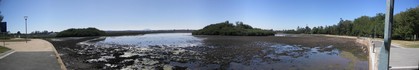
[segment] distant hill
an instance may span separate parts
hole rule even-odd
[[[94,36],[102,36],[107,34],[105,32],[98,29],[89,27],[90,28],[73,28],[62,31],[57,34],[57,37],[79,37]]]
[[[252,26],[245,24],[242,23],[244,22],[236,22],[235,26],[233,23],[229,23],[229,21],[227,21],[223,22],[214,24],[211,24],[207,26],[202,29],[195,31],[191,34],[196,35],[218,35],[235,36],[272,36],[276,33],[274,31],[270,30],[265,30],[257,28],[253,28]]]
[[[107,36],[113,36],[128,35],[136,35],[140,34],[155,33],[190,33],[196,30],[191,30],[187,29],[185,30],[131,30],[115,31],[105,31]]]

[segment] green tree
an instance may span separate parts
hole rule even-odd
[[[196,35],[224,35],[241,36],[264,36],[273,35],[276,33],[271,30],[265,30],[257,28],[254,28],[249,25],[245,24],[242,23],[244,22],[236,22],[236,25],[232,25],[234,24],[227,22],[229,21],[227,21],[223,22],[214,24],[211,24],[207,26],[202,29],[195,31],[191,34]]]
[[[338,24],[338,29],[336,30],[340,31],[337,33],[340,35],[351,35],[352,30],[353,26],[353,25],[352,21],[348,20],[343,20],[341,19]]]
[[[376,15],[371,17],[369,16],[362,16],[355,19],[353,21],[340,19],[340,20],[337,24],[337,25],[326,26],[322,26],[314,27],[311,29],[306,26],[305,28],[299,27],[298,26],[296,30],[288,30],[285,32],[296,33],[304,33],[309,34],[307,33],[320,34],[334,34],[343,35],[362,36],[366,36],[383,37],[384,31],[384,24],[385,14],[383,13],[377,13]],[[419,34],[419,6],[418,6],[414,8],[410,8],[405,11],[399,13],[395,15],[394,19],[394,23],[392,28],[393,32],[392,37],[393,39],[397,39],[412,40],[413,36],[418,36]]]
[[[75,29],[77,28],[72,28],[62,31],[57,34],[57,37],[78,37],[93,36],[101,36],[106,34],[105,32],[98,29],[89,27],[90,28],[83,28]]]
[[[0,21],[1,23],[4,18],[3,14],[2,16],[1,14],[1,10],[0,13]],[[0,0],[0,2],[1,2],[1,1]]]
[[[374,37],[383,37],[384,35],[383,36],[384,32],[384,24],[385,14],[383,13],[378,13],[376,16],[372,17],[372,21],[373,25],[372,28],[373,26],[373,31],[375,35]]]
[[[353,31],[354,29],[353,34],[354,34],[358,36],[365,36],[371,34],[372,34],[372,28],[374,28],[370,26],[372,25],[371,22],[371,18],[368,16],[361,16],[361,17],[354,19],[354,26]]]
[[[311,28],[307,26],[304,28],[304,33],[309,34],[311,32]]]
[[[419,33],[419,6],[415,8],[411,8],[406,11],[400,13],[395,15],[394,28],[394,33],[393,37],[400,39],[404,39],[406,40],[410,38],[412,38],[413,35],[418,35]]]
[[[243,22],[239,21],[237,22],[236,23],[236,27],[246,29],[253,29],[253,27],[249,26],[251,25],[243,24]]]

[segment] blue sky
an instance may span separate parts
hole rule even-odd
[[[265,29],[272,29],[276,30],[289,29],[293,29],[299,26],[305,26],[307,25],[311,27],[316,26],[332,25],[337,23],[340,18],[352,20],[357,17],[365,15],[369,16],[373,16],[379,13],[385,13],[385,0],[3,0],[0,6],[1,14],[5,17],[4,21],[8,22],[8,30],[12,32],[24,31],[24,21],[23,16],[29,16],[28,23],[28,32],[38,30],[61,31],[70,28],[76,28],[95,27],[104,30],[136,30],[151,29],[155,30],[164,29],[200,29],[207,25],[228,20],[231,22],[241,21],[254,27]],[[419,5],[419,0],[395,0],[395,13],[406,10],[406,9],[415,7]]]

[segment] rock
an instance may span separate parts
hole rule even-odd
[[[144,61],[140,62],[146,65],[153,65],[159,63],[159,61],[152,60],[147,58],[143,58],[142,60]]]
[[[124,54],[119,56],[120,57],[130,57],[136,55],[130,52],[124,52]]]
[[[163,68],[163,70],[172,70],[173,68],[173,66],[169,65],[164,65]]]

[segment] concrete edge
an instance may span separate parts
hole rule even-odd
[[[368,56],[369,60],[369,69],[372,70],[377,70],[376,67],[377,69],[376,64],[377,63],[376,60],[375,49],[374,44],[372,39],[368,38],[367,40],[368,44],[367,42],[368,46],[367,44],[368,48],[368,54],[369,58]]]
[[[3,53],[0,53],[0,59],[2,59],[15,52],[15,51],[11,49]]]
[[[56,58],[58,62],[58,63],[60,66],[61,70],[67,70],[67,69],[61,58],[59,53],[57,51],[54,45],[53,47],[52,47],[54,52],[56,56]]]
[[[372,70],[377,70],[377,66],[376,68],[377,62],[375,62],[379,59],[376,58],[375,48],[374,47],[373,40],[371,38],[363,37],[347,36],[331,35],[324,35],[330,37],[334,37],[345,38],[356,39],[356,42],[359,43],[366,45],[366,49],[368,50],[366,50],[368,54],[368,66],[369,68],[367,69]],[[359,42],[360,41],[362,42]]]
[[[358,43],[360,43],[366,45],[366,49],[368,50],[366,50],[368,54],[368,64],[369,70],[377,70],[375,66],[376,65],[374,49],[374,44],[372,40],[370,39],[372,38],[357,38]]]

